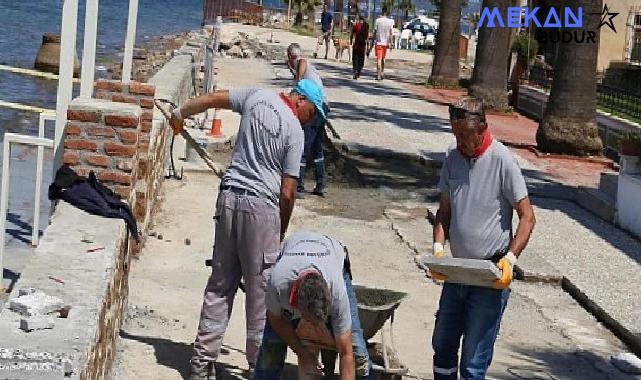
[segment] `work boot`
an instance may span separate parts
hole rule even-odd
[[[324,191],[322,188],[317,187],[313,190],[312,194],[322,197],[324,197],[325,196]]]

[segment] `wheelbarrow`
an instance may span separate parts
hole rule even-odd
[[[406,293],[385,289],[371,288],[363,286],[355,285],[353,286],[358,302],[358,307],[359,317],[364,338],[367,341],[375,336],[380,331],[382,347],[383,365],[373,364],[373,369],[386,374],[393,375],[403,375],[408,372],[408,368],[401,366],[394,368],[390,365],[390,354],[388,351],[385,329],[385,325],[389,319],[389,333],[391,349],[395,355],[396,351],[394,336],[394,313],[402,301],[407,295]]]

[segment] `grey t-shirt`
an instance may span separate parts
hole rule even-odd
[[[304,74],[302,79],[307,79],[311,80],[317,84],[321,89],[324,96],[324,89],[322,80],[318,71],[312,63],[308,60],[306,60],[307,66]],[[296,71],[300,63],[301,57],[296,62]],[[292,73],[296,78],[296,72],[292,69]]]
[[[277,314],[286,312],[293,318],[300,318],[300,313],[290,305],[289,298],[291,287],[302,271],[313,268],[319,271],[327,282],[331,297],[329,315],[334,335],[341,335],[351,330],[351,318],[349,301],[343,276],[343,268],[345,256],[345,250],[340,242],[321,234],[310,232],[298,232],[293,234],[285,240],[279,257],[272,270],[266,292],[266,306],[269,311]]]
[[[281,180],[284,174],[297,178],[299,174],[299,167],[304,145],[304,135],[300,122],[278,93],[273,91],[253,89],[229,90],[229,97],[232,110],[241,114],[240,125],[230,164],[223,177],[223,184],[250,190],[266,199],[277,208],[279,204]]]
[[[454,147],[450,148],[443,164],[439,185],[440,191],[449,195],[451,218],[449,234],[452,256],[459,258],[488,259],[497,251],[508,247],[512,237],[512,228],[513,206],[528,195],[526,185],[519,166],[514,156],[503,144],[494,139],[486,152],[477,159],[467,159]]]

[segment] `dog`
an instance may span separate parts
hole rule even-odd
[[[351,48],[350,43],[348,39],[344,39],[334,38],[333,39],[334,46],[336,50],[336,60],[338,60],[342,59],[343,51],[347,50],[348,56],[348,62],[351,61]]]

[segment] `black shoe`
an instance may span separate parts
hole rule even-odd
[[[297,190],[295,194],[295,198],[298,199],[304,199],[306,195],[306,194],[305,190]]]
[[[353,74],[353,79],[357,79],[358,77],[358,75],[357,74]]]
[[[324,197],[325,195],[323,189],[315,188],[312,192],[312,194],[317,196]]]

